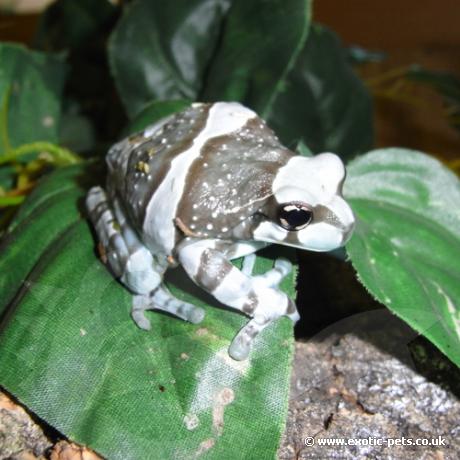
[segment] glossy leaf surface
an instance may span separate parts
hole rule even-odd
[[[359,220],[353,238],[347,246],[348,253],[361,281],[376,298],[415,329],[431,340],[456,364],[460,365],[460,253],[460,181],[454,174],[433,158],[418,152],[401,149],[382,149],[370,153],[350,163],[344,192]]]
[[[291,0],[263,2],[250,2],[243,0],[234,0],[231,7],[223,30],[222,43],[212,64],[201,99],[208,101],[224,100],[229,101],[239,101],[251,108],[264,118],[268,116],[277,97],[284,88],[285,80],[305,42],[310,24],[310,14],[311,2],[307,0]]]
[[[169,283],[175,294],[205,308],[207,316],[201,325],[193,325],[157,312],[149,313],[153,328],[149,333],[138,329],[130,318],[131,296],[112,276],[96,255],[94,239],[88,223],[82,215],[82,201],[88,177],[97,177],[101,174],[75,166],[62,169],[52,174],[36,189],[18,214],[3,242],[0,254],[0,309],[3,313],[0,329],[0,366],[3,385],[32,411],[73,440],[88,445],[109,459],[170,458],[233,458],[236,452],[244,458],[274,458],[286,415],[290,364],[292,353],[292,323],[285,317],[261,333],[249,361],[234,362],[226,353],[230,341],[247,319],[239,314],[216,306],[179,271],[173,272]],[[258,258],[256,270],[264,273],[274,262],[265,256]],[[294,296],[294,275],[284,282],[284,289]]]
[[[336,34],[324,27],[314,23],[310,30],[307,41],[299,56],[293,69],[284,83],[284,90],[275,101],[269,116],[268,121],[283,141],[291,148],[302,140],[314,153],[329,151],[339,154],[343,159],[366,151],[373,146],[373,116],[370,96],[363,84],[355,74],[347,59],[346,54]]]
[[[111,36],[109,51],[109,55],[112,72],[120,94],[128,114],[132,117],[145,107],[147,103],[155,99],[189,99],[196,100],[203,84],[204,73],[215,50],[223,19],[230,2],[226,0],[180,0],[172,2],[153,2],[149,0],[138,0],[128,7]]]

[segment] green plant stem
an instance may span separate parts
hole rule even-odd
[[[65,148],[49,142],[44,141],[32,142],[34,143],[25,144],[11,150],[5,154],[0,155],[0,165],[18,160],[22,156],[36,152],[46,152],[51,155],[54,163],[61,166],[79,163],[81,160],[79,156]]]
[[[25,197],[24,195],[20,195],[18,196],[6,196],[0,197],[0,208],[19,205],[20,204],[24,201]]]

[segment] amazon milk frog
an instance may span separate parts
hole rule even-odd
[[[162,310],[192,323],[199,323],[204,317],[203,309],[174,298],[162,282],[164,273],[169,267],[180,264],[191,279],[220,302],[247,315],[250,319],[233,340],[229,349],[230,356],[238,360],[245,359],[257,334],[280,316],[287,316],[295,322],[299,317],[295,304],[277,286],[291,270],[291,264],[285,259],[275,260],[273,268],[261,276],[251,276],[256,251],[272,243],[315,251],[329,251],[344,245],[350,237],[354,224],[354,215],[341,195],[345,172],[343,162],[335,154],[323,153],[310,158],[298,155],[284,147],[267,124],[252,111],[238,103],[220,102],[192,105],[183,111],[168,117],[115,144],[107,154],[108,174],[106,188],[92,187],[85,202],[108,265],[115,276],[134,294],[132,316],[139,327],[149,329],[151,324],[144,314],[146,310]],[[241,271],[229,261],[246,255]]]

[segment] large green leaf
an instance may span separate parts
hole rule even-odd
[[[460,366],[460,180],[436,160],[424,154],[403,149],[383,149],[374,151],[350,163],[344,192],[358,218],[355,234],[347,247],[348,253],[361,281],[374,296],[396,314],[438,346],[453,362]]]
[[[236,100],[244,103],[256,111],[263,117],[267,117],[271,112],[271,108],[284,85],[284,81],[304,44],[310,23],[311,0],[282,0],[259,1],[233,0],[223,32],[222,43],[211,67],[202,96],[202,100]]]
[[[132,117],[153,99],[190,99],[195,100],[202,86],[203,77],[217,43],[222,21],[230,2],[229,0],[177,0],[173,2],[156,2],[148,0],[138,0],[128,7],[111,36],[109,47],[109,57],[112,71],[120,94],[128,114]]]
[[[268,121],[285,143],[292,148],[300,141],[305,142],[315,153],[329,151],[337,153],[344,158],[367,151],[373,144],[373,115],[370,95],[359,78],[355,74],[347,59],[345,51],[336,35],[328,29],[313,23],[306,43],[284,85],[284,90],[275,101],[269,116]]]
[[[60,98],[65,76],[65,66],[62,58],[42,53],[30,51],[19,45],[0,43],[0,114],[0,153],[4,153],[8,148],[35,141],[57,141],[60,110]]]
[[[72,439],[91,446],[109,459],[132,459],[205,458],[274,458],[286,416],[290,365],[292,354],[292,323],[285,317],[261,333],[249,361],[235,362],[226,354],[230,340],[247,319],[235,312],[209,305],[212,301],[195,288],[181,271],[173,272],[169,283],[176,295],[206,308],[206,318],[201,325],[193,325],[157,312],[151,312],[152,329],[149,333],[138,329],[129,317],[131,294],[116,281],[96,256],[94,239],[88,223],[81,214],[86,178],[96,175],[77,166],[55,171],[37,188],[21,209],[4,240],[0,255],[0,310],[3,314],[0,330],[0,365],[1,383],[35,413]],[[267,271],[273,261],[267,256],[257,258],[257,272]],[[283,286],[293,295],[293,276]]]

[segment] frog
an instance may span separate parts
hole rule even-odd
[[[208,293],[219,303],[248,317],[247,323],[237,332],[228,349],[229,357],[239,361],[247,359],[259,333],[283,315],[296,323],[300,317],[294,301],[280,289],[280,283],[294,269],[289,259],[280,257],[273,261],[273,268],[262,274],[253,275],[256,251],[275,244],[313,251],[332,251],[346,244],[352,235],[355,222],[354,214],[341,193],[346,174],[342,160],[335,154],[327,152],[307,157],[285,147],[268,124],[252,110],[237,102],[197,103],[168,116],[121,140],[111,147],[106,155],[107,171],[106,185],[91,187],[86,198],[86,208],[96,234],[101,255],[111,272],[132,294],[132,318],[141,329],[150,330],[151,324],[145,313],[149,310],[162,311],[194,324],[200,323],[206,314],[202,308],[174,297],[163,280],[166,270],[180,265],[195,284]],[[241,258],[240,269],[232,261]]]

